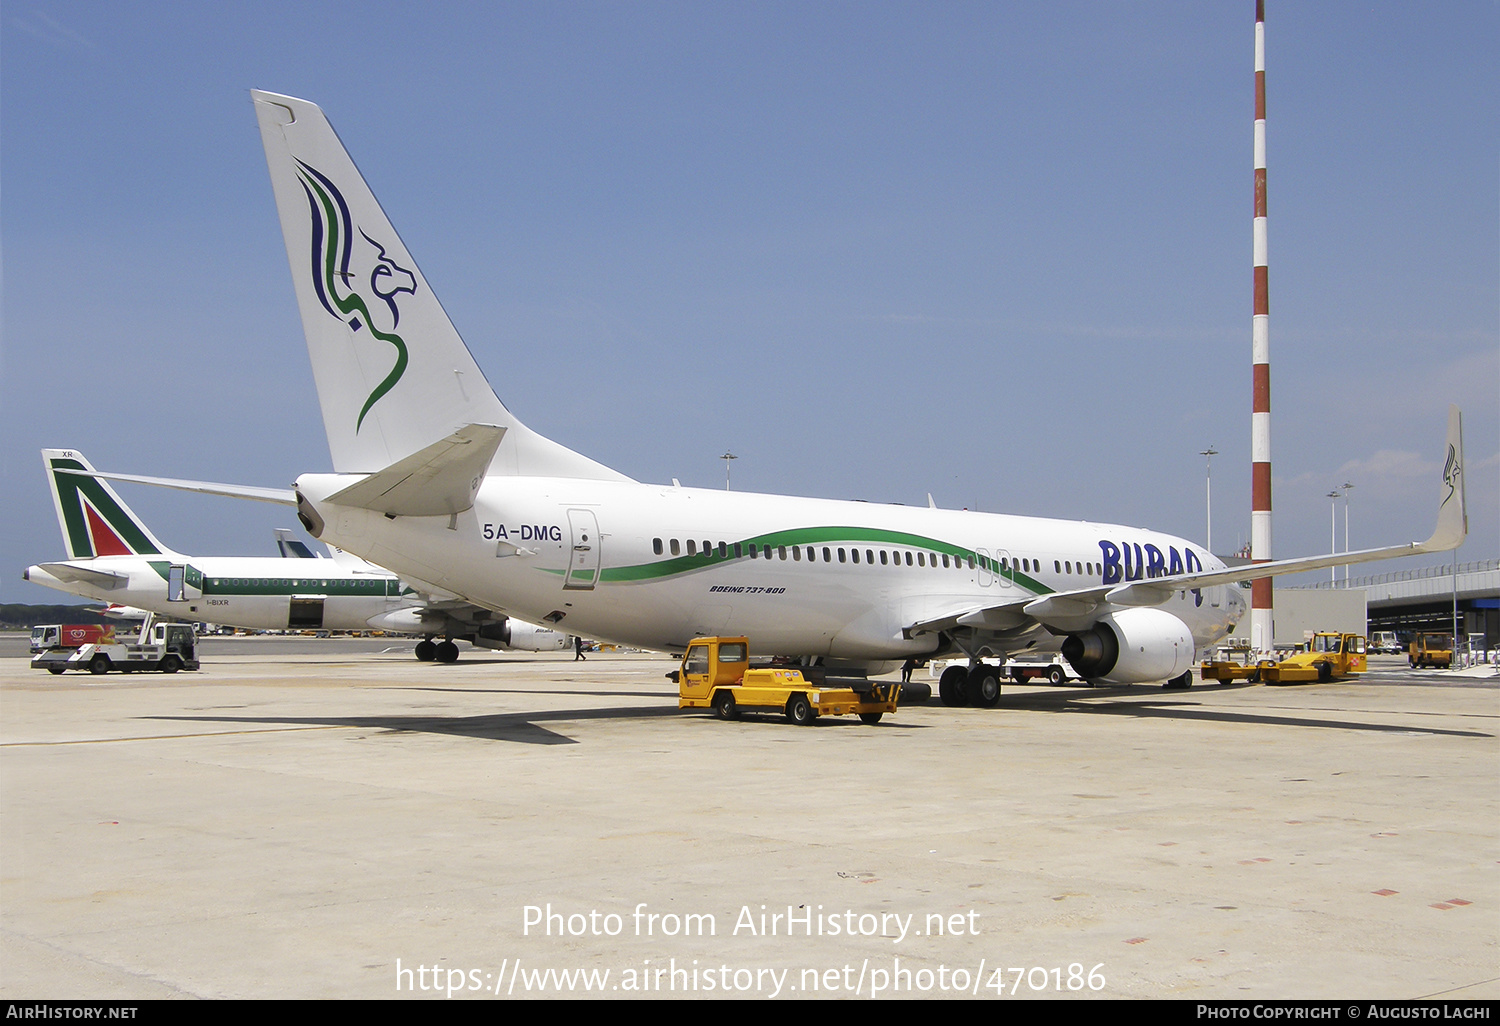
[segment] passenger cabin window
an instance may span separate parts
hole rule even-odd
[[[671,555],[676,556],[680,554],[680,548],[679,541],[675,538],[670,540],[670,549]]]
[[[687,542],[687,554],[691,556],[696,554],[696,544],[694,540],[689,539]]]
[[[663,544],[662,539],[656,537],[653,541],[653,549],[655,555],[663,555]]]

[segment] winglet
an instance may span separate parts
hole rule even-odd
[[[1447,434],[1447,448],[1440,489],[1440,502],[1437,521],[1433,536],[1416,547],[1423,552],[1446,551],[1457,548],[1466,538],[1468,527],[1466,505],[1466,493],[1463,470],[1464,464],[1461,410],[1455,405],[1450,405]]]

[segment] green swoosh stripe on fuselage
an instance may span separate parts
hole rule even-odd
[[[734,545],[776,548],[842,543],[852,545],[857,543],[884,546],[900,546],[948,555],[963,561],[973,560],[976,566],[983,564],[993,573],[1006,575],[1017,584],[1039,595],[1052,591],[1033,578],[1009,568],[1003,570],[992,557],[984,557],[973,550],[921,535],[868,527],[838,526],[833,527],[799,528],[759,535],[736,542],[726,542],[726,555],[720,556],[715,549],[705,553],[673,557],[649,563],[601,569],[600,583],[624,583],[657,580],[698,571],[733,562],[747,562],[751,557],[733,555]],[[561,576],[563,570],[548,570]]]

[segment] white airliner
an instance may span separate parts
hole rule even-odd
[[[303,100],[257,91],[253,94],[335,471],[298,477],[292,492],[112,475],[201,491],[293,502],[311,535],[485,607],[599,638],[674,652],[698,635],[749,635],[754,652],[879,673],[910,657],[958,655],[969,664],[951,667],[939,683],[945,702],[993,705],[1000,695],[996,658],[1034,648],[1059,647],[1082,676],[1099,682],[1189,684],[1196,654],[1224,638],[1245,612],[1241,581],[1289,572],[1453,548],[1466,534],[1458,412],[1450,411],[1449,457],[1437,530],[1428,542],[1230,569],[1187,539],[1127,526],[655,485],[636,482],[528,429],[499,401],[318,106]]]
[[[239,557],[189,557],[165,547],[107,483],[84,475],[94,470],[78,450],[48,449],[42,454],[69,560],[30,566],[23,573],[25,580],[110,603],[109,609],[130,609],[132,613],[105,613],[139,619],[147,613],[250,629],[386,630],[425,635],[415,648],[418,659],[451,662],[459,657],[454,637],[485,647],[558,652],[572,648],[572,639],[561,632],[505,618],[455,598],[422,593],[385,570],[335,550],[335,558]],[[301,543],[278,537],[284,552],[288,543],[311,555]]]

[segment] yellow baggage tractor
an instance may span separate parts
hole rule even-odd
[[[1323,683],[1365,672],[1367,668],[1366,639],[1362,634],[1342,634],[1334,632],[1319,632],[1312,638],[1307,652],[1297,654],[1261,670],[1260,681],[1272,684]]]
[[[747,637],[704,637],[693,639],[683,657],[681,668],[667,676],[679,684],[679,708],[712,708],[719,719],[737,719],[742,709],[782,711],[793,724],[809,724],[822,715],[858,714],[863,723],[877,724],[885,712],[895,713],[900,684],[852,680],[818,683],[808,680],[799,669],[786,667],[750,668]]]
[[[1297,654],[1279,662],[1263,660],[1253,665],[1242,665],[1237,662],[1204,662],[1200,667],[1201,678],[1228,681],[1242,679],[1252,683],[1284,684],[1301,683],[1323,683],[1365,672],[1367,668],[1367,644],[1364,635],[1318,632],[1313,638],[1307,652]]]
[[[1262,681],[1261,673],[1264,669],[1276,665],[1273,661],[1263,660],[1257,663],[1243,664],[1236,661],[1204,661],[1200,666],[1200,675],[1203,680],[1216,680],[1225,681],[1244,680],[1253,684]]]

